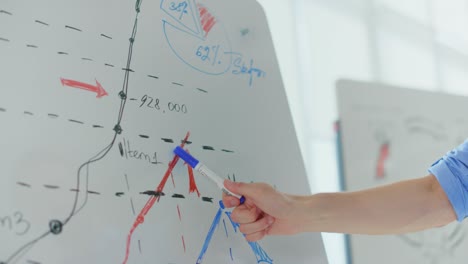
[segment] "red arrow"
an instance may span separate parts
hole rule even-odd
[[[95,97],[100,98],[109,94],[104,90],[104,89],[100,83],[96,80],[96,86],[89,84],[72,80],[61,78],[61,82],[63,86],[67,86],[80,89],[87,90],[93,92],[94,92],[98,95]]]

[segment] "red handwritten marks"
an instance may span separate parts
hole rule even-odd
[[[96,86],[78,81],[61,78],[61,82],[63,86],[68,86],[74,88],[85,90],[92,92],[94,92],[98,95],[95,97],[100,98],[109,94],[104,90],[104,89],[100,83],[96,80]]]
[[[184,251],[185,254],[186,252],[186,247],[184,239],[184,236],[182,236],[182,240]]]
[[[198,7],[200,15],[200,20],[202,28],[205,33],[205,37],[207,37],[208,34],[216,23],[216,18],[212,15],[209,12],[207,8],[202,5],[198,4]]]
[[[177,206],[178,214],[180,222],[181,220],[182,222],[181,218],[181,214],[180,209],[178,204]]]
[[[127,263],[129,256],[132,236],[134,232],[138,227],[140,225],[144,222],[145,217],[151,209],[156,202],[160,200],[160,196],[151,196],[148,200],[145,205],[140,212],[134,222],[129,232],[127,237],[125,257],[123,264]],[[166,183],[174,168],[179,160],[179,157],[175,154],[172,160],[169,164],[168,168],[163,178],[157,187],[155,191],[157,193],[162,193]],[[185,137],[180,146],[183,148],[190,135],[188,131]]]
[[[189,193],[197,192],[198,197],[200,197],[200,193],[196,184],[192,167],[189,167],[191,166],[187,164],[189,177]]]
[[[383,179],[385,176],[385,163],[389,156],[390,152],[389,147],[390,149],[389,143],[383,143],[380,147],[378,161],[377,159],[376,178],[379,179]]]

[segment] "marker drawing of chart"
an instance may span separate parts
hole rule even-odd
[[[167,42],[174,53],[180,60],[192,68],[203,73],[213,75],[219,75],[225,73],[230,68],[232,61],[232,54],[231,45],[226,32],[220,20],[212,14],[210,10],[203,5],[192,0],[179,2],[162,0],[160,8],[170,17],[162,20],[163,30]]]

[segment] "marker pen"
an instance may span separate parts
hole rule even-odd
[[[174,153],[182,159],[194,169],[204,176],[208,177],[212,181],[217,184],[217,185],[225,194],[230,195],[236,197],[240,200],[240,204],[243,204],[245,201],[245,197],[237,194],[233,193],[226,188],[224,186],[224,180],[215,173],[212,171],[205,165],[200,162],[195,158],[188,153],[182,148],[178,146],[174,149]]]

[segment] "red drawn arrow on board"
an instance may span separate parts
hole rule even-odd
[[[96,85],[89,84],[73,80],[61,78],[61,82],[63,86],[67,86],[71,87],[85,90],[89,91],[94,92],[97,94],[96,98],[100,98],[104,96],[109,95],[108,94],[104,89],[100,83],[96,80]]]

